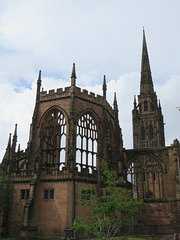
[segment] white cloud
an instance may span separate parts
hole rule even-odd
[[[112,106],[114,92],[117,93],[120,119],[125,147],[132,147],[131,111],[133,106],[133,96],[139,94],[139,77],[141,57],[142,33],[142,27],[145,26],[152,72],[157,94],[161,101],[165,122],[167,145],[169,145],[175,137],[179,137],[179,112],[174,108],[180,104],[179,91],[179,60],[180,50],[179,46],[180,35],[176,27],[180,25],[179,10],[180,4],[179,0],[170,1],[152,0],[145,3],[143,0],[132,1],[114,0],[85,1],[81,0],[33,0],[29,1],[19,0],[15,1],[7,0],[0,0],[0,98],[0,157],[4,154],[9,132],[14,132],[14,124],[18,122],[18,140],[25,149],[28,140],[29,128],[35,101],[36,80],[38,76],[38,70],[42,69],[43,86],[45,90],[64,87],[70,84],[70,79],[73,61],[76,63],[77,75],[77,84],[90,91],[101,94],[102,90],[103,74],[107,76],[108,87],[107,98]]]

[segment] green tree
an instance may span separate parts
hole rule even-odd
[[[138,211],[138,207],[143,204],[142,201],[136,200],[132,198],[132,191],[127,190],[122,188],[123,184],[123,179],[118,177],[116,171],[109,170],[107,163],[103,162],[102,167],[103,165],[103,173],[105,181],[103,189],[103,194],[100,196],[96,196],[94,188],[89,189],[81,188],[81,196],[82,200],[81,204],[89,206],[92,210],[93,216],[88,216],[87,219],[76,219],[75,223],[73,227],[74,230],[84,232],[86,236],[90,234],[98,237],[108,239],[112,239],[115,234],[120,231],[123,227],[127,226],[127,223],[130,222],[131,217]]]

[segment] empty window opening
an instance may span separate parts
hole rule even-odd
[[[163,165],[160,160],[156,159],[156,157],[152,155],[143,153],[145,154],[141,154],[136,157],[129,163],[128,167],[127,176],[127,180],[132,183],[132,187],[133,195],[134,198],[142,199],[149,198],[163,198],[164,196],[165,187],[163,183],[164,183],[164,169]]]
[[[29,197],[29,189],[21,189],[20,192],[20,199],[23,200],[27,200]]]
[[[56,109],[54,109],[44,118],[43,125],[43,132],[42,130],[43,136],[43,162],[43,166],[51,171],[53,169],[62,170],[63,166],[65,166],[66,148],[66,130],[67,126],[66,125],[66,121],[65,117],[62,112]]]
[[[78,121],[76,135],[76,166],[78,167],[78,171],[80,171],[85,168],[88,169],[90,174],[96,169],[96,164],[97,144],[97,127],[94,120],[92,116],[89,114],[90,113],[82,115]]]
[[[54,189],[45,189],[44,192],[44,200],[53,200],[54,198]]]

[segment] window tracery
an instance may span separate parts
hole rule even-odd
[[[88,112],[80,117],[77,124],[76,141],[76,165],[78,168],[78,172],[82,171],[82,169],[88,169],[90,174],[94,172],[92,171],[96,169],[96,164],[97,144],[97,127],[93,118]]]
[[[52,170],[52,168],[62,170],[62,167],[65,166],[65,162],[66,142],[66,130],[67,126],[66,125],[66,121],[65,117],[61,111],[57,109],[52,109],[45,118],[43,122],[43,150],[42,148],[43,154],[43,165],[44,165],[46,169]]]
[[[127,173],[127,180],[131,182],[132,184],[133,190],[133,194],[134,198],[142,199],[147,198],[163,198],[164,196],[164,186],[163,182],[164,168],[163,164],[154,156],[150,154],[144,153],[145,154],[142,153],[129,162]],[[150,192],[153,197],[148,196]]]

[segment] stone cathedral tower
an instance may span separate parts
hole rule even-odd
[[[136,97],[134,97],[134,108],[132,112],[133,122],[133,148],[143,148],[150,147],[165,146],[164,127],[163,115],[162,114],[160,102],[161,101],[157,102],[157,96],[154,90],[149,60],[147,47],[146,43],[145,32],[143,29],[143,44],[142,53],[141,74],[140,91],[140,95],[138,95],[138,105],[136,102]]]

